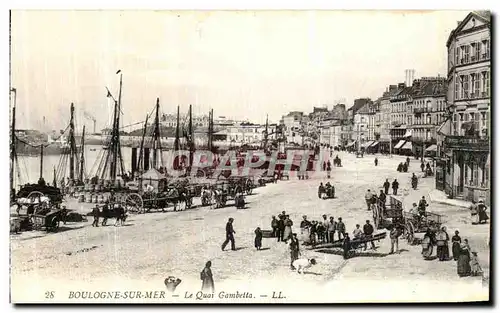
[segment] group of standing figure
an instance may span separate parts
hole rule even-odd
[[[346,234],[346,227],[341,217],[339,217],[337,223],[332,215],[328,220],[327,215],[322,215],[322,221],[309,221],[305,214],[300,224],[301,234],[304,244],[316,245],[318,243],[331,243],[335,241],[335,233],[338,237],[338,240],[342,240]]]
[[[272,236],[276,238],[278,242],[282,242],[287,243],[291,239],[292,235],[292,231],[293,221],[291,220],[289,214],[288,216],[284,210],[282,213],[278,215],[278,219],[276,219],[276,216],[272,216],[271,226],[272,228]]]
[[[452,259],[457,262],[457,273],[459,277],[474,276],[478,276],[482,275],[482,270],[477,257],[477,252],[472,252],[467,238],[463,240],[463,243],[458,230],[455,231],[455,235],[451,238],[452,244],[452,258],[450,258],[449,243],[450,239],[445,227],[442,227],[435,235],[432,230],[428,229],[424,236],[422,243],[422,254],[425,260],[432,260],[433,246],[436,246],[437,251],[436,256],[440,261],[448,261]]]

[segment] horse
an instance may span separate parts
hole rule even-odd
[[[202,192],[201,197],[202,206],[206,206],[211,205],[213,197],[213,193],[212,190],[208,189],[204,189]]]

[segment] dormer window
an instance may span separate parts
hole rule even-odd
[[[476,22],[474,18],[472,20],[472,26],[475,27]]]

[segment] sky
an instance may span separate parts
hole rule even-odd
[[[264,124],[267,113],[271,122],[278,122],[281,116],[292,110],[311,112],[314,106],[333,105],[341,101],[350,107],[354,99],[364,97],[379,98],[388,85],[404,81],[406,69],[415,69],[415,77],[446,75],[446,40],[459,21],[466,17],[468,11],[11,11],[11,87],[16,88],[17,128],[62,129],[68,124],[70,103],[75,103],[77,127],[85,126],[92,128],[92,122],[84,117],[84,111],[95,117],[98,131],[109,124],[112,103],[106,96],[106,86],[117,98],[120,78],[116,73],[119,69],[123,75],[122,103],[123,125],[143,121],[159,97],[162,113],[174,113],[178,104],[184,113],[192,103],[194,114],[208,114],[209,109],[214,109],[214,116],[224,116]]]

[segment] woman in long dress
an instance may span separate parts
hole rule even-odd
[[[446,231],[446,227],[442,227],[440,231],[437,234],[437,255],[439,259],[439,261],[445,261],[449,259],[449,249],[448,245],[449,237]]]
[[[452,247],[453,259],[457,262],[460,252],[461,237],[459,235],[459,230],[455,231],[455,235],[452,238]]]
[[[457,274],[461,277],[469,276],[471,274],[470,259],[470,248],[468,244],[468,240],[464,238],[464,242],[461,244],[460,248],[460,252],[457,263]]]
[[[287,215],[285,221],[285,227],[283,239],[284,239],[285,243],[291,238],[292,234],[292,230],[291,225],[292,227],[293,223],[290,218],[289,215]]]
[[[432,232],[428,229],[424,236],[422,243],[422,254],[424,258],[424,259],[428,260],[430,259],[433,252],[433,246],[435,242],[434,236]]]
[[[254,232],[255,232],[255,236],[254,245],[257,250],[261,250],[262,244],[263,233],[260,227],[257,227]]]
[[[202,291],[208,291],[213,293],[214,291],[214,284],[211,268],[212,263],[209,260],[206,264],[205,268],[203,269],[201,273],[202,285]]]

